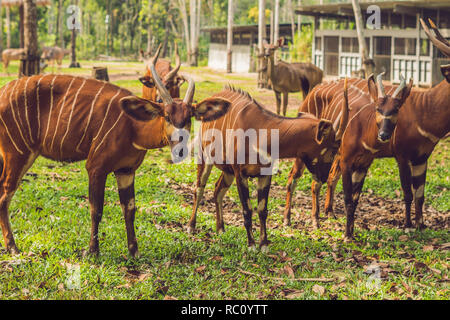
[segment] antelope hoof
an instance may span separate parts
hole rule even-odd
[[[269,252],[268,246],[267,244],[263,244],[261,245],[260,246],[260,250],[261,252],[266,254],[267,253]]]
[[[350,243],[353,242],[354,239],[353,236],[347,236],[347,234],[344,238],[344,242],[346,243]]]
[[[216,231],[218,233],[216,234],[221,234],[225,232],[225,230],[223,226],[219,227],[218,227]]]
[[[255,244],[252,244],[248,246],[248,250],[252,252],[256,252],[257,251],[256,248]]]
[[[96,257],[100,256],[99,255],[99,249],[98,247],[96,248],[90,248],[89,251],[89,255]]]
[[[193,234],[195,233],[195,227],[191,226],[187,226],[187,233],[192,235]]]
[[[9,246],[7,249],[8,252],[12,255],[16,255],[20,254],[20,250],[18,249],[16,245],[11,245],[13,246]]]
[[[425,229],[426,229],[426,225],[423,223],[419,223],[418,225],[417,223],[416,229],[417,231],[421,231]]]
[[[319,230],[320,228],[320,223],[317,221],[313,221],[313,229],[315,230]]]
[[[405,224],[404,228],[407,229],[409,229],[413,227],[413,225],[411,221],[406,221]]]
[[[291,224],[291,223],[290,219],[286,218],[285,218],[283,222],[283,225],[286,226],[290,226]]]
[[[137,244],[132,244],[134,245],[130,245],[128,249],[130,257],[134,259],[137,258],[139,258],[140,254],[138,250]]]

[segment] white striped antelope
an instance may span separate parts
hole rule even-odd
[[[173,69],[169,60],[162,59],[158,59],[155,65],[155,69],[167,90],[170,94],[172,98],[180,98],[180,88],[185,81],[184,77],[178,74],[178,72],[181,66],[181,60],[178,51],[178,47],[175,42],[175,56],[176,64]],[[150,69],[150,65],[151,59],[145,58],[144,52],[141,50],[140,52],[145,64],[145,75],[139,78],[143,85],[143,93],[142,97],[154,101],[160,101],[160,97],[158,97],[158,93],[152,73]],[[160,44],[155,54],[155,55],[159,55],[162,45]]]
[[[244,224],[247,232],[248,246],[253,248],[255,244],[252,233],[252,208],[249,195],[248,178],[253,177],[258,178],[257,188],[258,198],[257,210],[260,221],[260,248],[266,250],[268,244],[266,228],[267,208],[272,171],[263,173],[263,169],[273,166],[278,159],[291,158],[301,158],[314,176],[321,177],[331,165],[333,157],[329,155],[329,150],[333,150],[335,142],[341,136],[346,125],[345,119],[333,125],[331,121],[318,119],[310,114],[302,113],[296,118],[289,118],[277,115],[264,108],[247,93],[231,87],[227,87],[221,92],[213,96],[231,101],[230,111],[223,117],[211,122],[202,124],[200,139],[204,157],[208,158],[209,154],[204,154],[211,142],[216,144],[214,151],[215,161],[208,162],[206,158],[198,164],[197,181],[194,196],[193,211],[188,226],[188,232],[194,232],[196,223],[196,214],[203,195],[204,189],[213,165],[220,169],[222,173],[216,184],[214,194],[214,201],[216,205],[216,228],[218,233],[224,231],[223,212],[222,202],[227,191],[235,179],[241,203],[243,208]],[[252,131],[257,137],[253,142],[245,143],[252,138],[245,134]],[[258,159],[250,160],[251,151],[255,151],[258,155]],[[240,161],[239,150],[245,152],[244,161]],[[210,134],[214,129],[218,134],[213,140]],[[221,142],[217,148],[217,137]],[[278,151],[278,157],[272,152]],[[278,147],[276,151],[273,146]]]
[[[198,104],[192,104],[196,84],[188,77],[189,84],[184,100],[171,98],[156,73],[153,72],[156,85],[163,99],[163,104],[136,97],[129,91],[106,82],[78,77],[52,74],[27,77],[12,81],[0,89],[0,149],[2,173],[0,179],[0,223],[6,248],[12,254],[18,253],[9,221],[8,206],[23,176],[39,155],[57,161],[72,162],[87,159],[86,166],[89,179],[89,197],[91,220],[91,233],[89,251],[94,254],[99,253],[98,230],[103,210],[105,182],[108,174],[114,172],[117,182],[120,201],[126,224],[129,254],[134,257],[139,252],[134,229],[135,208],[134,191],[135,172],[142,162],[148,149],[158,148],[170,144],[173,148],[177,143],[170,140],[172,132],[190,126],[192,116],[205,121],[213,120],[225,113],[230,103],[226,100],[219,97],[206,99]],[[150,67],[153,71],[156,57],[152,61]]]
[[[356,152],[356,148],[349,149],[356,160],[365,163],[373,158],[374,150],[380,149],[389,139],[394,131],[399,110],[411,91],[412,81],[407,86],[404,78],[398,88],[393,88],[386,94],[382,81],[382,74],[379,74],[376,83],[373,74],[368,80],[360,79],[348,79],[348,90],[345,90],[347,80],[339,80],[321,84],[314,89],[300,107],[299,111],[312,113],[319,118],[326,119],[335,122],[339,120],[340,115],[338,111],[342,100],[347,101],[350,109],[348,125],[342,137],[356,145],[361,152]],[[314,179],[312,186],[312,221],[315,228],[319,228],[319,201],[321,185],[326,181],[336,184],[338,183],[332,178],[338,169],[338,160],[344,146],[341,146],[331,168],[330,178],[328,172],[319,179]],[[284,217],[284,225],[290,225],[292,198],[297,182],[304,169],[304,165],[300,159],[296,159],[289,176]],[[363,175],[358,172],[354,174],[354,184],[362,182]],[[356,125],[358,129],[354,131],[348,131]],[[333,215],[332,210],[327,209],[326,213]]]
[[[405,227],[412,227],[411,214],[411,206],[413,199],[415,206],[415,219],[416,229],[424,228],[423,215],[424,193],[425,189],[427,166],[427,161],[438,142],[450,133],[450,110],[448,102],[450,101],[450,65],[442,65],[441,70],[445,79],[431,89],[424,91],[412,91],[398,114],[398,121],[392,139],[381,148],[375,148],[369,149],[375,158],[388,157],[394,157],[398,165],[405,206]],[[440,33],[433,21],[429,19],[429,24],[436,35],[432,34],[425,22],[421,19],[421,23],[426,33],[432,42],[441,52],[450,58],[450,44]],[[342,170],[338,163],[329,178],[325,207],[326,211],[332,212],[334,190]],[[348,236],[353,235],[353,214],[351,225],[347,227]],[[387,91],[395,90],[395,87],[388,87]],[[347,185],[348,194],[351,190]],[[349,204],[350,197],[346,196]],[[346,164],[346,169],[350,165]],[[347,172],[347,182],[349,176]],[[355,209],[356,205],[350,209]]]

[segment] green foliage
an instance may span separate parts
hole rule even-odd
[[[313,32],[312,28],[309,26],[303,26],[300,35],[297,31],[293,43],[289,45],[289,49],[291,61],[300,62],[311,62],[311,56]]]

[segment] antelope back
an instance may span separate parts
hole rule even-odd
[[[0,90],[0,123],[9,139],[10,146],[17,152],[21,154],[29,152],[37,152],[51,159],[63,161],[75,161],[85,159],[90,153],[94,154],[101,151],[104,146],[113,147],[108,139],[115,137],[119,139],[114,144],[125,137],[124,132],[129,133],[131,129],[131,120],[126,117],[120,107],[119,102],[121,98],[132,95],[129,91],[106,82],[79,77],[49,74],[22,78],[10,82]]]

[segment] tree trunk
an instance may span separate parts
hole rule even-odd
[[[72,29],[71,40],[71,62],[69,66],[69,68],[80,68],[80,64],[76,61],[76,39],[77,33],[76,35],[77,30],[74,28]]]
[[[233,34],[233,30],[232,32],[233,26],[233,19],[234,15],[233,0],[228,0],[228,16],[227,37],[227,73],[231,73],[232,71],[232,52]]]
[[[266,33],[265,14],[265,0],[259,0],[259,4],[258,27],[258,47],[259,51],[258,60],[259,61],[258,66],[258,88],[267,88],[268,84],[267,77],[267,69],[266,60],[264,57],[264,44],[263,42],[265,38]]]
[[[58,12],[58,16],[59,22],[58,21],[59,46],[62,48],[64,48],[64,37],[63,35],[64,25],[63,21],[64,17],[64,13],[63,0],[59,0]]]
[[[149,9],[148,19],[147,38],[147,47],[146,51],[149,53],[151,53],[152,49],[152,15],[151,17],[152,11],[152,1],[150,0],[148,2],[148,11]]]
[[[3,50],[3,12],[2,1],[0,0],[0,55]]]
[[[362,17],[360,5],[358,0],[352,0],[352,4],[354,12],[355,17],[355,21],[357,33],[362,64],[362,68],[364,71],[366,79],[374,70],[374,65],[373,60],[370,59],[369,55],[369,51],[365,40],[364,33],[363,19]]]
[[[40,58],[38,54],[37,27],[37,9],[35,0],[24,0],[22,8],[23,10],[23,26],[24,34],[23,38],[25,53],[25,58],[21,60],[19,70],[19,77],[24,76],[29,76],[39,74],[40,62]]]
[[[20,4],[22,5],[19,5],[19,46],[20,48],[24,48],[24,26],[25,21],[24,12],[24,4]]]
[[[299,36],[301,32],[301,15],[298,15],[297,18],[297,22],[298,26],[297,27]],[[301,0],[298,0],[298,6],[301,6],[302,3]]]
[[[11,31],[10,14],[10,8],[8,5],[6,8],[6,33],[7,37],[6,42],[6,47],[9,48],[11,47]]]
[[[275,5],[274,10],[274,31],[273,40],[275,44],[278,42],[279,36],[279,14],[280,0],[275,0],[274,5]]]
[[[186,1],[184,0],[178,0],[178,4],[182,19],[184,28],[183,32],[185,37],[186,46],[187,54],[187,61],[188,65],[191,65],[191,45],[189,29],[189,25],[186,7]]]
[[[190,29],[191,49],[191,56],[189,60],[191,66],[196,66],[196,54],[195,50],[196,44],[195,46],[196,34],[196,20],[197,16],[196,11],[196,4],[197,4],[196,0],[190,0]]]

